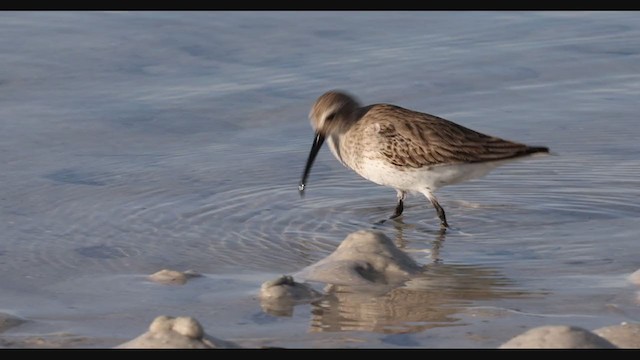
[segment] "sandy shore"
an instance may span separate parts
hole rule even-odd
[[[264,282],[260,288],[254,290],[265,314],[284,319],[292,317],[296,308],[329,302],[337,298],[341,308],[357,316],[352,319],[363,321],[373,308],[376,318],[395,317],[405,322],[444,321],[451,313],[446,312],[446,299],[439,298],[437,293],[424,291],[424,286],[433,282],[432,268],[417,263],[380,231],[358,231],[348,235],[332,254],[292,275],[286,275]],[[498,348],[640,348],[640,323],[622,323],[603,327],[590,331],[579,326],[554,324],[535,327],[504,341]],[[240,337],[229,340],[223,328],[217,328],[209,333],[197,319],[186,314],[177,316],[157,315],[146,331],[130,340],[110,345],[120,348],[218,348],[261,347],[252,338],[245,341]],[[64,332],[53,332],[44,336],[22,336],[19,329],[29,327],[31,320],[7,313],[0,313],[0,346],[14,348],[32,347],[63,348],[95,347],[108,340],[79,336]],[[189,285],[198,286],[206,276],[191,270],[183,272],[164,268],[143,280],[149,285],[163,288],[175,293],[188,290]],[[419,309],[426,304],[432,304],[429,313]],[[373,327],[365,330],[376,332],[382,330]],[[628,277],[634,284],[636,273]],[[371,299],[375,299],[376,306],[372,307]],[[328,319],[317,319],[323,323]],[[386,313],[390,308],[393,313]]]

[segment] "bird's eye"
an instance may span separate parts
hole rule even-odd
[[[335,118],[336,114],[337,113],[333,112],[326,116],[325,120],[331,121],[332,120]]]

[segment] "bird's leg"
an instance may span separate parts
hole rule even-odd
[[[406,196],[406,192],[396,189],[397,193],[397,197],[398,201],[394,213],[390,218],[390,219],[394,219],[398,217],[402,214],[404,209],[403,204],[404,199],[405,200]]]
[[[425,195],[430,201],[434,207],[437,212],[439,218],[441,222],[441,228],[448,228],[449,226],[447,222],[445,212],[443,208],[440,205],[435,195],[434,195],[429,190],[424,193]]]

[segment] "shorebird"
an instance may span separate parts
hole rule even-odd
[[[441,229],[449,228],[445,213],[434,194],[438,188],[483,176],[496,167],[509,161],[537,153],[549,153],[549,148],[541,146],[531,146],[483,134],[439,117],[389,104],[375,104],[362,107],[354,97],[342,91],[328,91],[318,98],[311,109],[309,117],[315,133],[313,142],[298,189],[303,196],[308,176],[318,152],[326,139],[333,154],[341,163],[366,179],[377,184],[394,188],[397,193],[397,203],[391,219],[401,216],[404,209],[404,203],[407,193],[421,193],[431,202],[440,220]]]

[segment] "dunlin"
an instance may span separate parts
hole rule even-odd
[[[433,193],[439,188],[486,175],[492,169],[509,161],[537,153],[549,153],[548,147],[529,146],[480,133],[439,117],[388,104],[376,104],[363,107],[351,96],[341,91],[329,91],[318,98],[312,108],[309,117],[316,135],[299,186],[300,195],[304,193],[307,178],[317,154],[326,138],[334,156],[344,165],[374,183],[394,188],[397,193],[397,204],[391,219],[401,215],[406,194],[410,192],[421,193],[429,199],[437,212],[442,228],[449,228],[444,210]]]

